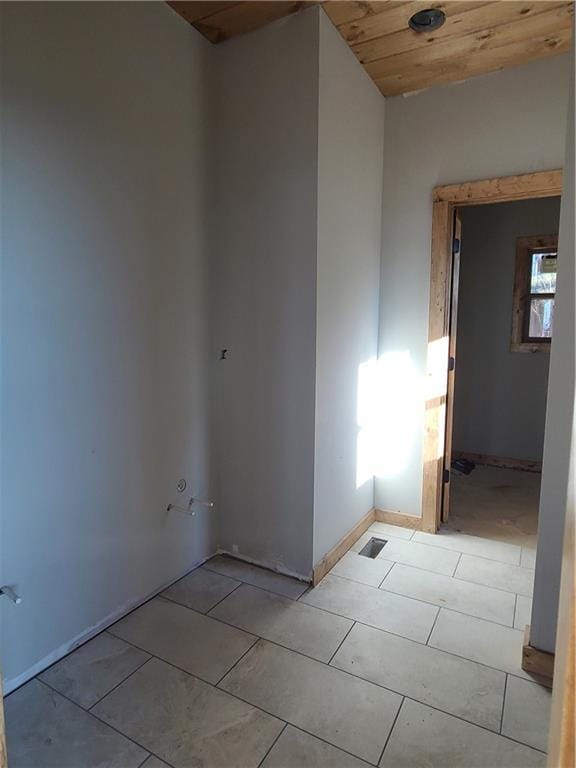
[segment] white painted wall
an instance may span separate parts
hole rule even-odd
[[[214,233],[212,304],[213,330],[211,348],[214,402],[214,467],[220,517],[219,546],[284,571],[308,577],[312,566],[314,479],[314,415],[316,308],[316,229],[318,90],[318,9],[313,8],[218,46],[215,61],[215,140],[217,148],[213,168],[215,184],[212,218]],[[227,360],[218,360],[221,348],[229,349]]]
[[[542,198],[489,205],[471,206],[462,209],[462,246],[458,300],[458,317],[453,442],[453,450],[503,457],[542,461],[549,358],[549,352],[529,354],[510,351],[512,305],[517,237],[558,233],[560,198]]]
[[[575,227],[574,212],[576,204],[574,186],[575,159],[574,148],[574,53],[572,53],[571,69],[572,75],[568,88],[569,116],[566,139],[566,155],[564,185],[561,205],[558,267],[553,340],[551,353],[546,428],[539,514],[539,526],[530,642],[535,647],[548,652],[554,652],[555,648],[563,547],[566,514],[574,515],[574,478],[571,472],[570,459],[574,449],[575,355]]]
[[[461,84],[438,87],[407,98],[399,97],[387,100],[383,203],[383,222],[379,352],[381,356],[404,355],[407,360],[404,385],[396,388],[399,393],[385,439],[394,461],[380,471],[376,484],[376,503],[378,507],[417,516],[421,515],[422,443],[424,410],[423,389],[426,356],[429,295],[431,218],[431,192],[435,185],[562,167],[564,158],[569,62],[567,56],[560,56],[467,81]]]
[[[2,3],[2,259],[1,268],[2,374],[1,580],[16,587],[24,602],[18,606],[0,600],[3,671],[6,691],[59,656],[73,641],[181,575],[213,551],[211,520],[203,514],[193,520],[165,512],[167,502],[176,501],[175,482],[184,476],[197,494],[210,494],[206,378],[206,272],[205,175],[207,170],[206,69],[210,47],[193,29],[162,3]]]
[[[377,348],[384,128],[384,99],[323,11],[320,15],[320,60],[318,155],[318,246],[317,261],[315,464],[314,502],[314,562],[318,562],[373,506],[373,478],[370,465],[362,455],[362,444],[365,434],[360,435],[358,410],[369,403],[359,403],[359,375],[361,367],[377,357]]]

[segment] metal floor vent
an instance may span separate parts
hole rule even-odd
[[[383,539],[372,537],[366,544],[359,552],[358,554],[372,559],[376,558],[388,541]]]

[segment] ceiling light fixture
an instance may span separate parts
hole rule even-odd
[[[409,25],[411,29],[417,32],[427,32],[435,30],[442,26],[446,19],[445,13],[438,9],[427,9],[415,13],[409,20]]]

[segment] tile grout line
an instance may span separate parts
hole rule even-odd
[[[349,635],[356,624],[356,621],[353,621],[352,624],[342,639],[339,643],[336,649],[327,662],[327,666],[331,666],[332,661],[342,646]]]
[[[417,540],[413,542],[434,548],[452,552],[457,552],[462,555],[467,555],[473,557],[477,557],[481,559],[502,564],[520,567],[521,551],[519,553],[518,563],[511,563],[511,562],[496,558],[460,550],[455,547],[448,547],[438,544],[434,544]],[[497,542],[512,547],[516,547],[521,550],[521,545],[508,544],[507,542]],[[482,537],[473,537],[475,538],[479,538],[485,541],[493,543],[494,540],[489,539],[485,539]],[[414,533],[426,533],[422,531],[417,531]],[[440,534],[429,534],[437,537]],[[459,534],[467,536],[471,534]]]
[[[500,722],[500,727],[499,732],[501,736],[502,734],[503,723],[507,692],[508,678],[508,674],[506,674],[504,686],[504,689],[502,703],[502,708]]]
[[[445,608],[455,613],[477,619],[508,628],[514,628],[509,622],[507,624],[473,614],[464,612],[464,611],[445,605],[440,606],[436,603],[413,597],[400,592],[395,591],[384,586],[380,586],[379,590],[386,592],[418,602],[437,607]],[[503,594],[517,594],[498,590]],[[469,582],[462,581],[461,583],[465,584]],[[474,585],[478,587],[483,585]]]
[[[208,616],[209,613],[213,610],[225,600],[232,595],[239,589],[244,586],[243,582],[239,581],[239,582],[229,593],[219,600],[206,611],[204,615]]]
[[[406,696],[403,696],[389,732],[386,739],[378,760],[376,765],[379,766],[383,758],[386,749],[390,740],[400,714],[406,700]]]
[[[464,553],[460,553],[460,555],[457,561],[453,572],[451,575],[452,578],[454,578],[457,570],[462,558],[463,554]]]
[[[91,705],[84,711],[90,712],[93,707],[94,707],[123,683],[129,679],[133,675],[147,664],[153,658],[152,655],[145,651],[142,651],[148,654],[148,658],[127,676],[118,683],[111,688],[107,693],[100,697]]]
[[[516,594],[515,597],[514,605],[513,620],[513,628],[516,628],[516,617],[518,598],[518,594]]]
[[[440,614],[441,609],[439,606],[431,628],[426,641],[425,646],[426,647],[432,648],[433,647],[429,645],[429,642],[435,627]],[[440,649],[434,649],[437,650],[442,650]]]
[[[284,724],[277,736],[275,737],[270,746],[266,751],[262,759],[258,764],[257,768],[261,768],[268,756],[279,740],[282,735],[288,727],[288,723],[284,721]]]
[[[167,763],[171,768],[175,768],[171,764],[161,758],[155,753],[109,723],[101,718],[96,714],[83,708],[65,694],[62,693],[43,681],[41,680],[37,680],[42,684],[75,706],[82,712],[92,717],[100,723],[106,726],[136,746],[149,753],[145,756],[144,763],[151,755],[162,761]],[[149,659],[144,663],[148,663]]]
[[[224,679],[244,658],[255,646],[262,639],[257,635],[253,635],[255,639],[248,649],[235,661],[232,665],[218,680],[214,685],[215,688],[219,688],[220,684]]]

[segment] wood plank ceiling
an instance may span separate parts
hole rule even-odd
[[[436,84],[460,80],[566,52],[570,47],[574,2],[547,0],[497,0],[478,2],[471,0],[446,0],[442,2],[428,2],[420,0],[377,0],[373,2],[350,2],[346,0],[327,0],[322,6],[375,83],[386,97],[423,89]],[[241,2],[220,2],[207,0],[202,2],[168,2],[171,6],[211,42],[218,43],[253,30],[315,3],[311,2],[285,2],[277,0],[245,0]],[[441,9],[447,17],[443,26],[433,32],[416,32],[409,28],[408,20],[415,12],[430,8]]]

